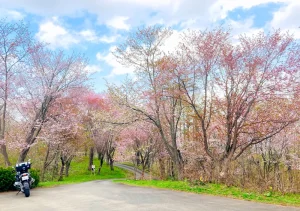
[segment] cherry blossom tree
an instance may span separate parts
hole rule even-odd
[[[177,74],[188,103],[193,109],[198,120],[201,137],[206,154],[212,159],[221,163],[221,174],[225,175],[228,162],[238,158],[243,152],[251,146],[262,142],[276,135],[285,128],[299,119],[299,110],[295,110],[295,97],[299,83],[300,45],[288,34],[277,31],[267,34],[259,33],[250,37],[240,36],[239,43],[231,44],[230,33],[221,29],[210,31],[194,31],[185,35],[178,57],[179,70],[184,70],[185,74]],[[213,152],[213,142],[217,141],[219,151]]]
[[[120,134],[119,138],[119,142],[122,142],[123,147],[123,151],[126,150],[131,149],[132,152],[130,156],[134,158],[134,163],[139,166],[140,164],[142,168],[142,177],[143,179],[146,168],[150,169],[150,165],[156,154],[157,153],[160,140],[160,136],[159,133],[153,125],[147,122],[138,122],[129,126],[124,128]]]
[[[63,179],[64,174],[68,177],[69,168],[72,160],[76,154],[76,153],[85,143],[83,123],[84,113],[82,109],[83,101],[81,93],[87,90],[83,89],[73,90],[64,97],[56,100],[48,111],[48,115],[47,120],[44,124],[42,129],[37,139],[41,141],[46,144],[47,148],[44,162],[43,167],[42,175],[42,179],[44,179],[44,175],[47,169],[56,159],[60,158],[61,161],[60,180]]]
[[[86,60],[82,55],[74,53],[70,55],[68,55],[62,51],[54,52],[41,47],[39,50],[31,54],[31,58],[32,62],[29,67],[28,71],[23,76],[22,84],[24,88],[24,96],[32,100],[32,110],[31,123],[25,139],[26,146],[21,151],[18,161],[23,162],[31,146],[36,140],[44,124],[47,120],[47,115],[49,110],[58,99],[66,94],[70,90],[83,87],[87,79],[87,73],[85,70],[87,64]]]
[[[24,64],[29,58],[30,53],[34,51],[37,46],[35,46],[32,36],[29,31],[27,25],[22,22],[8,22],[3,18],[0,22],[0,99],[1,97],[0,108],[1,115],[0,124],[0,142],[1,152],[4,157],[5,163],[8,167],[11,164],[7,153],[5,138],[6,126],[6,121],[9,109],[8,106],[10,101],[13,97],[15,90],[18,89],[18,74],[25,70]]]
[[[154,26],[140,29],[134,34],[129,37],[125,43],[117,48],[114,54],[116,58],[121,64],[135,68],[135,74],[136,78],[133,80],[127,80],[122,86],[118,87],[111,85],[109,87],[109,92],[115,102],[130,111],[140,119],[145,119],[156,127],[160,134],[163,143],[169,155],[174,163],[177,178],[181,179],[183,176],[183,161],[178,144],[177,136],[178,134],[178,127],[183,108],[178,91],[179,87],[175,82],[172,65],[163,65],[169,63],[164,54],[162,48],[166,39],[171,34],[170,30]]]
[[[107,107],[105,103],[104,97],[102,95],[94,93],[95,92],[88,92],[86,96],[85,97],[86,104],[85,105],[87,113],[86,112],[85,124],[87,132],[87,135],[90,141],[89,148],[90,146],[89,153],[89,161],[88,170],[91,170],[92,168],[94,157],[95,145],[98,155],[98,157],[100,161],[99,169],[98,170],[98,174],[100,174],[101,168],[103,164],[103,161],[105,153],[105,146],[104,142],[100,141],[97,140],[101,139],[101,137],[100,133],[96,130],[95,129],[98,125],[95,120],[95,113],[99,112],[103,109],[107,111]]]
[[[127,124],[126,122],[126,113],[122,112],[116,105],[114,105],[109,95],[103,93],[101,94],[96,94],[92,92],[88,94],[86,99],[87,103],[87,108],[88,112],[86,122],[88,133],[89,139],[92,141],[90,149],[90,154],[89,171],[93,162],[95,148],[98,154],[99,163],[98,174],[100,174],[104,159],[106,156],[107,162],[110,166],[111,170],[114,170],[114,157],[116,149],[116,141],[123,126]]]

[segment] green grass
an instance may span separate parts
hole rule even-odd
[[[94,180],[111,179],[116,179],[125,178],[129,176],[131,174],[124,170],[117,167],[114,167],[114,171],[111,171],[108,165],[104,164],[103,165],[100,175],[95,174],[91,174],[91,172],[87,170],[88,160],[88,158],[76,158],[76,160],[72,161],[69,172],[69,177],[65,177],[64,176],[63,181],[54,181],[40,182],[38,186],[41,187],[51,187],[60,185],[71,184],[80,183]],[[95,158],[94,163],[97,169],[99,166],[99,162]]]
[[[240,199],[259,202],[283,205],[300,206],[300,194],[289,194],[283,195],[279,193],[266,193],[262,194],[257,192],[242,190],[241,188],[233,187],[227,187],[226,185],[216,184],[196,185],[192,185],[187,182],[183,181],[170,181],[148,180],[114,180],[114,182],[137,186],[151,187],[158,188],[175,190],[196,193],[200,193],[214,195],[223,196]]]

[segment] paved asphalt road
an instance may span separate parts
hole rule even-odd
[[[39,188],[31,190],[31,195],[28,199],[22,194],[16,195],[16,192],[0,193],[0,211],[6,210],[31,211],[37,210],[41,211],[54,210],[87,210],[112,211],[121,210],[125,211],[129,210],[140,211],[150,210],[159,211],[171,210],[182,211],[190,211],[194,210],[201,211],[209,211],[226,210],[230,211],[243,210],[249,211],[253,210],[257,211],[261,210],[266,211],[300,211],[300,208],[287,207],[270,205],[226,198],[173,191],[147,188],[135,187],[114,183],[109,180],[104,180],[100,181],[95,181],[72,185],[68,185],[51,188]]]
[[[120,168],[124,169],[131,172],[135,175],[136,179],[139,179],[156,179],[152,177],[152,178],[151,177],[148,173],[144,173],[144,178],[142,178],[142,171],[138,169],[131,166],[130,166],[123,164],[119,163],[115,163],[114,166],[116,166]]]

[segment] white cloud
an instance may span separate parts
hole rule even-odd
[[[134,70],[134,68],[129,67],[125,67],[117,61],[113,54],[112,53],[116,48],[116,46],[114,46],[109,49],[109,53],[106,55],[102,55],[101,53],[97,53],[96,57],[99,61],[103,61],[107,63],[108,65],[112,67],[112,70],[110,76],[120,75],[129,74],[133,74]]]
[[[189,28],[197,22],[197,19],[193,18],[188,20],[187,20],[181,23],[180,26],[183,28]]]
[[[79,31],[79,35],[85,40],[91,42],[99,43],[100,42],[108,43],[112,43],[116,41],[119,36],[120,35],[108,36],[106,35],[99,37],[96,35],[95,31],[91,30],[84,30],[80,32]]]
[[[50,48],[53,49],[61,47],[64,48],[68,48],[72,45],[74,44],[78,44],[81,42],[86,41],[94,43],[101,43],[99,42],[108,43],[112,43],[116,41],[119,36],[120,35],[116,35],[110,36],[104,35],[100,37],[95,33],[95,31],[87,29],[79,32],[76,32],[70,29],[65,28],[59,21],[60,20],[56,17],[52,17],[51,20],[41,23],[39,27],[39,30],[36,34],[36,38],[37,36],[38,40],[43,42],[48,43]]]
[[[101,72],[102,71],[100,67],[97,65],[87,65],[85,69],[85,70],[88,74],[92,74],[97,72]]]
[[[254,20],[253,22],[254,16],[249,18],[241,21],[227,20],[225,24],[226,26],[230,26],[231,30],[231,35],[233,43],[237,43],[240,35],[244,35],[251,36],[252,34],[256,34],[264,29],[260,28],[254,28],[253,23],[254,25]],[[166,53],[170,52],[171,53],[175,52],[177,47],[180,42],[185,42],[181,39],[184,35],[184,33],[188,30],[186,29],[180,31],[174,30],[173,31],[172,35],[168,38],[166,40],[164,44],[161,49]]]
[[[80,32],[79,33],[83,38],[84,39],[88,41],[95,42],[96,40],[96,42],[98,41],[98,37],[96,35],[94,31],[90,30],[84,30]]]
[[[273,19],[270,23],[270,27],[274,28],[275,29],[280,28],[283,30],[288,30],[292,33],[294,34],[295,38],[300,39],[300,23],[299,21],[300,1],[293,1],[283,7],[278,11],[273,14]]]
[[[150,20],[143,21],[147,24],[150,22],[151,25],[154,22],[158,22],[162,23],[167,26],[171,26],[181,24],[181,27],[189,27],[196,28],[207,27],[211,23],[211,19],[209,12],[209,8],[218,0],[203,0],[199,1],[191,0],[176,0],[169,2],[171,3],[167,5],[163,5],[155,10],[157,11]]]
[[[228,12],[233,10],[237,8],[249,9],[255,6],[256,6],[269,3],[288,3],[297,1],[299,0],[243,0],[245,1],[239,0],[219,0],[213,4],[209,9],[210,11],[210,15],[216,19],[222,19],[227,17]]]
[[[230,26],[232,30],[231,33],[232,31],[233,41],[235,42],[237,41],[240,35],[244,35],[251,36],[252,34],[256,34],[261,31],[263,30],[259,28],[253,28],[253,18],[255,17],[253,17],[240,21],[229,20],[225,23]]]
[[[260,5],[270,3],[282,3],[281,8],[274,13],[274,19],[263,29],[280,28],[293,32],[297,38],[300,38],[299,19],[298,11],[300,11],[300,0],[198,0],[103,0],[99,1],[91,0],[54,0],[50,1],[32,0],[21,1],[17,0],[0,0],[3,8],[10,8],[8,9],[0,9],[0,17],[6,16],[10,16],[15,19],[21,19],[21,16],[33,14],[37,15],[48,20],[42,23],[36,36],[41,40],[49,43],[52,48],[60,47],[67,48],[74,44],[78,44],[82,42],[97,43],[113,43],[117,42],[120,35],[112,34],[119,30],[128,31],[142,25],[148,25],[161,24],[165,26],[176,26],[177,30],[194,29],[204,29],[218,24],[220,20],[225,18],[225,27],[231,24],[233,38],[236,42],[239,34],[250,34],[257,33],[260,29],[255,28],[253,18],[239,21],[230,20],[228,16],[229,12],[238,8],[247,9]],[[112,69],[111,76],[116,76],[134,72],[133,68],[127,68],[118,63],[111,52],[115,48],[111,48],[109,53],[105,54],[97,53],[97,59],[108,64]],[[67,17],[79,19],[81,18],[86,19],[80,30],[76,31],[69,26],[65,25],[56,18],[51,18],[52,16]],[[166,52],[172,52],[175,48],[180,40],[181,31],[175,31],[162,48]],[[100,67],[96,65],[91,65],[87,67],[90,72],[97,72],[101,71]],[[103,30],[102,25],[108,26],[111,34],[107,34],[107,31]],[[11,9],[22,8],[23,14]],[[92,28],[98,24],[97,28],[101,28],[101,33],[94,28]],[[89,17],[96,17],[97,22]]]
[[[99,41],[106,43],[114,43],[117,39],[119,36],[120,35],[111,36],[107,36],[105,35],[101,37],[100,36]]]
[[[111,0],[111,2],[117,3],[121,3],[134,4],[143,6],[152,7],[159,7],[169,5],[174,1],[172,0],[142,0],[143,1],[139,0]]]
[[[57,23],[57,18],[52,18],[52,20],[40,24],[38,34],[37,32],[36,36],[39,40],[43,42],[48,43],[50,48],[55,48],[59,47],[68,48],[70,45],[79,43],[79,40],[75,37],[66,29],[62,26]]]
[[[176,48],[181,41],[181,36],[182,36],[184,31],[180,31],[180,32],[176,30],[173,30],[171,36],[166,39],[163,46],[161,48],[162,51],[166,53],[172,53],[176,51]]]
[[[106,22],[107,25],[117,29],[121,29],[128,30],[130,29],[130,25],[126,23],[125,23],[129,18],[130,17],[120,16],[116,16]]]
[[[2,8],[0,8],[0,18],[7,18],[9,20],[21,20],[25,18],[25,15],[19,12],[14,10],[10,10]]]
[[[239,7],[248,8],[266,3],[273,2],[289,3],[298,1],[300,0],[213,0],[203,0],[199,1],[191,0],[105,0],[101,1],[89,0],[84,1],[80,0],[54,0],[50,1],[30,0],[26,1],[10,0],[1,0],[3,5],[5,5],[9,8],[21,8],[26,12],[40,15],[46,17],[57,15],[58,16],[74,16],[72,17],[84,16],[87,12],[96,15],[99,24],[106,24],[114,28],[128,30],[133,27],[139,26],[143,24],[147,25],[159,22],[169,26],[182,23],[182,26],[197,28],[205,28],[211,24],[211,23],[226,17],[229,11],[231,11]]]
[[[37,14],[45,17],[54,15],[63,16],[82,17],[87,13],[97,15],[97,24],[105,24],[114,29],[127,30],[142,25],[151,25],[159,23],[168,26],[173,26],[177,24],[182,28],[192,28],[201,29],[209,27],[219,20],[227,17],[229,11],[239,8],[248,9],[255,6],[270,3],[284,3],[285,5],[279,11],[274,13],[274,18],[269,27],[288,29],[292,30],[298,38],[299,36],[299,25],[298,21],[297,10],[299,11],[299,0],[249,0],[245,1],[239,0],[200,0],[202,1],[189,0],[108,0],[99,1],[89,0],[84,1],[78,0],[66,0],[62,1],[58,0],[47,1],[33,0],[24,1],[10,0],[2,0],[2,5],[6,5],[9,8],[22,8],[25,12]],[[41,40],[51,43],[52,46],[61,46],[65,48],[82,41],[113,43],[118,39],[118,35],[109,36],[106,34],[102,35],[96,34],[92,29],[86,29],[80,32],[75,32],[66,28],[60,23],[52,19],[52,20],[42,24],[37,35]],[[242,25],[237,22],[228,20],[232,27],[237,27],[236,31],[243,31],[250,30],[249,32],[255,30],[249,20],[240,22],[247,25]],[[14,16],[19,16],[16,12]]]

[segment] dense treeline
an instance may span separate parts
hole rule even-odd
[[[118,47],[114,53],[118,61],[122,64],[135,68],[135,78],[127,81],[120,86],[109,85],[109,94],[115,103],[131,114],[131,121],[142,120],[143,124],[149,124],[148,128],[152,128],[152,134],[142,129],[140,121],[136,126],[136,132],[131,132],[132,147],[139,162],[144,160],[148,150],[157,143],[156,138],[164,150],[158,149],[153,154],[163,177],[167,166],[170,170],[168,174],[178,179],[188,178],[205,182],[222,182],[227,184],[258,188],[262,190],[271,188],[284,192],[299,192],[299,163],[299,102],[300,80],[299,76],[300,52],[300,45],[292,36],[279,30],[266,34],[262,32],[251,36],[241,35],[238,40],[233,40],[230,31],[220,28],[203,31],[188,31],[182,34],[177,46],[171,52],[166,50],[166,40],[171,36],[172,31],[158,27],[147,27],[139,30]],[[138,130],[141,134],[136,134]]]
[[[242,34],[238,40],[233,39],[230,31],[220,28],[203,31],[190,30],[182,33],[179,41],[171,51],[167,44],[173,31],[156,26],[139,29],[136,33],[129,36],[114,52],[115,57],[122,65],[136,69],[134,77],[130,77],[121,85],[108,84],[107,93],[96,94],[87,87],[88,74],[86,58],[80,54],[49,50],[45,44],[36,42],[28,30],[28,26],[22,23],[8,23],[3,19],[0,23],[1,116],[0,133],[1,154],[4,156],[0,163],[9,167],[12,163],[24,161],[28,156],[32,159],[36,168],[40,169],[41,180],[60,180],[67,176],[73,157],[85,155],[91,157],[87,167],[91,169],[94,157],[98,156],[97,173],[101,174],[101,167],[105,161],[113,171],[115,161],[131,161],[144,171],[150,171],[155,177],[204,182],[218,182],[263,190],[271,188],[282,192],[299,192],[300,188],[299,98],[300,90],[300,45],[292,36],[279,30],[266,34],[262,32],[250,37]]]

